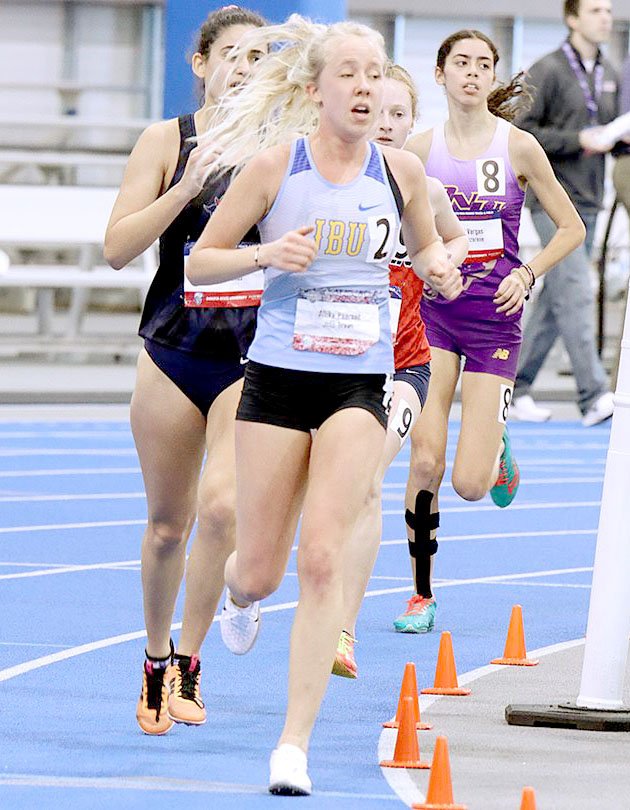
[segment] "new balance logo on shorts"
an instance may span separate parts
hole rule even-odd
[[[493,354],[491,359],[496,359],[504,361],[508,361],[510,354],[510,350],[505,349],[501,348],[497,348]]]

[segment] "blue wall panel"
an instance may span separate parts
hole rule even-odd
[[[196,35],[202,23],[210,12],[225,5],[217,3],[201,3],[197,0],[168,0],[165,13],[165,66],[164,89],[164,115],[168,118],[194,110],[198,104],[195,91],[196,84],[190,68],[190,58],[195,49]],[[272,22],[282,22],[289,14],[297,12],[320,22],[331,22],[346,18],[346,0],[257,0],[245,6],[260,13]]]

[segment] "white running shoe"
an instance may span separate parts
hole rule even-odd
[[[312,793],[312,784],[307,772],[307,757],[305,752],[297,746],[285,743],[273,750],[270,759],[270,771],[269,792],[276,795],[299,796],[306,796]]]
[[[230,591],[226,588],[226,598],[220,618],[220,628],[223,641],[229,650],[235,654],[240,655],[247,653],[255,643],[260,627],[260,601],[255,601],[245,607],[240,607],[233,601]]]
[[[581,424],[585,427],[590,427],[598,424],[612,417],[614,408],[614,402],[613,393],[609,391],[599,396],[583,416]]]
[[[552,411],[538,406],[530,395],[523,395],[512,400],[510,411],[510,415],[514,418],[520,421],[537,422],[544,422],[549,420],[552,415]]]

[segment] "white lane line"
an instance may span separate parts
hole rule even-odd
[[[52,563],[40,562],[36,563],[26,562],[0,561],[0,568],[5,567],[24,567],[41,568],[42,566],[46,568],[63,568],[67,567],[66,564],[56,563]]]
[[[49,469],[27,470],[10,470],[0,471],[0,478],[33,477],[41,477],[97,475],[113,475],[140,474],[141,470],[139,466],[132,467],[111,467],[89,468]]]
[[[517,423],[510,421],[509,425],[510,435],[516,438],[522,439],[526,439],[532,436],[539,436],[545,438],[552,436],[569,436],[584,437],[585,432],[582,426],[562,428],[543,427],[538,429],[534,428],[526,428],[523,426],[518,426]],[[608,433],[608,430],[602,432]]]
[[[79,449],[59,448],[23,448],[7,449],[0,449],[0,457],[69,456],[133,456],[137,455],[135,448],[83,448]]]
[[[142,630],[111,637],[77,646],[55,653],[29,660],[20,664],[0,670],[0,682],[9,680],[25,673],[94,651],[130,641],[146,637],[146,631]],[[175,623],[171,625],[171,631],[181,629],[181,623]]]
[[[0,439],[14,438],[19,439],[38,438],[36,439],[53,438],[97,438],[124,437],[131,443],[132,437],[128,428],[115,430],[88,430],[82,429],[73,431],[73,430],[18,431],[0,430]]]
[[[128,426],[129,422],[129,404],[88,404],[84,403],[43,404],[30,404],[13,405],[5,404],[0,407],[0,423],[7,425],[23,424],[28,426],[39,425],[79,425],[96,423],[100,425],[124,423]],[[571,424],[566,420],[557,425]]]
[[[550,451],[555,452],[559,450],[563,451],[566,450],[607,450],[609,447],[609,442],[591,442],[571,441],[561,442],[527,441],[527,437],[522,437],[522,441],[514,442],[515,453],[525,452]]]
[[[40,570],[24,572],[13,574],[0,574],[0,580],[10,580],[30,578],[63,574],[97,570],[138,570],[137,568],[140,564],[141,560],[128,560],[130,561],[100,563],[96,564],[74,565],[63,567],[48,568]],[[134,566],[132,569],[127,566]]]
[[[373,575],[370,577],[370,581],[377,580],[392,581],[396,582],[398,581],[408,583],[409,585],[413,584],[413,580],[411,577],[391,576],[381,576]],[[286,571],[285,576],[296,578],[298,577],[297,571]],[[434,584],[437,580],[433,580]]]
[[[592,572],[593,568],[592,567],[579,567],[559,569],[551,569],[543,571],[508,574],[494,575],[483,577],[460,579],[451,579],[443,581],[438,585],[441,587],[448,587],[472,584],[481,584],[503,582],[513,582],[524,579],[554,576],[564,574]]]
[[[592,568],[572,568],[568,569],[559,569],[536,572],[529,572],[463,579],[444,580],[433,583],[433,587],[437,588],[456,587],[468,585],[485,584],[494,584],[498,582],[517,582],[521,579],[525,579],[552,576],[571,573],[578,573],[592,571]],[[366,592],[365,597],[371,597],[405,592],[409,590],[409,586],[396,588],[376,590]]]
[[[129,526],[146,525],[146,517],[145,519],[133,520],[103,521],[91,522],[52,524],[43,524],[9,527],[0,527],[0,534],[5,534],[29,532],[39,532],[57,530],[66,530],[96,528],[120,526]]]
[[[14,666],[0,670],[0,682],[5,681],[42,667],[101,649],[146,637],[146,630],[141,630],[115,636],[73,647],[56,653],[30,660]],[[271,613],[294,609],[297,605],[297,601],[293,601],[260,608],[262,613]],[[170,630],[175,631],[181,629],[181,622],[172,623]],[[219,615],[215,615],[213,623],[219,620]]]
[[[520,480],[520,486],[530,485],[555,484],[588,483],[598,483],[603,482],[604,475],[599,476],[583,477],[547,478],[523,479]],[[406,482],[400,482],[396,483],[385,483],[381,486],[384,490],[393,489],[405,489],[407,485]],[[452,483],[449,481],[442,484],[442,488],[445,487],[452,489]]]
[[[269,795],[267,786],[235,783],[228,783],[191,779],[156,777],[152,776],[104,777],[50,776],[25,774],[0,774],[0,786],[23,786],[49,788],[70,788],[104,790],[130,790],[146,792],[162,792],[251,795],[256,794]],[[324,797],[357,800],[400,801],[396,795],[322,790],[314,790],[312,795],[315,800],[319,796]]]
[[[0,574],[0,580],[7,580],[20,579],[96,570],[114,570],[137,571],[141,564],[141,560],[124,560],[82,565],[78,564],[69,565],[41,563],[0,563],[0,569],[2,566],[33,567],[39,570],[7,574]],[[456,536],[444,538],[440,541],[457,539],[500,538],[506,537],[508,535],[498,534],[496,535],[474,535]],[[412,580],[408,577],[372,575],[371,580],[382,580],[408,582]],[[595,531],[591,532],[586,530],[577,530],[573,532],[566,531],[555,532],[556,535],[579,534],[595,534]],[[549,532],[528,533],[512,533],[511,537],[520,536],[528,537],[535,533],[539,536],[546,536],[554,533]],[[383,541],[382,545],[405,545],[407,540],[394,540],[392,541]],[[296,572],[287,572],[287,576],[297,576]],[[436,582],[448,582],[451,580],[436,580]],[[297,546],[293,546],[291,551],[297,551]]]
[[[141,565],[139,560],[138,564],[134,566],[131,565],[127,566],[122,565],[118,566],[112,566],[111,570],[134,571],[141,571]]]
[[[503,539],[514,538],[546,537],[559,536],[557,537],[587,536],[596,535],[598,530],[577,529],[575,530],[555,530],[533,531],[468,534],[444,536],[439,536],[439,542],[458,542],[470,540]],[[408,542],[407,537],[402,539],[386,540],[381,541],[381,546],[400,545],[406,545]]]
[[[135,520],[102,521],[74,523],[42,524],[6,527],[0,527],[0,534],[61,530],[95,528],[111,526],[129,526],[146,524],[146,519],[137,519]],[[586,502],[541,503],[521,504],[513,504],[509,507],[512,512],[518,510],[595,508],[600,506],[600,501],[590,501]],[[468,504],[461,507],[447,507],[441,510],[442,514],[465,512],[464,513],[497,511],[497,507],[493,505],[481,506],[473,506]],[[387,516],[400,516],[400,510],[383,510],[382,515]],[[496,536],[511,536],[507,532]]]
[[[597,535],[598,529],[589,530],[587,529],[578,529],[574,530],[553,530],[533,531],[486,533],[439,536],[439,542],[461,542],[471,540],[476,540],[543,537],[544,538],[556,536],[561,537]],[[401,539],[387,540],[381,540],[380,546],[388,546],[407,545],[408,541],[406,537]],[[298,547],[294,544],[292,551],[297,551]]]
[[[30,660],[17,665],[0,670],[0,682],[12,679],[28,672],[84,654],[130,641],[146,637],[146,630],[141,630],[118,635],[87,643],[62,651]],[[500,575],[489,577],[476,578],[469,580],[453,580],[434,584],[437,587],[450,587],[487,582],[491,582],[503,579],[535,578],[588,569],[557,569],[552,571],[545,571]],[[373,597],[408,592],[409,586],[367,591],[365,597]],[[268,606],[261,608],[262,613],[273,613],[292,609],[297,606],[297,600]],[[171,624],[171,631],[181,630],[181,622]],[[220,619],[217,614],[213,619],[213,623]]]
[[[444,579],[436,580],[431,584],[436,588],[453,587],[465,585],[488,584],[514,585],[516,582],[520,587],[522,579],[539,578],[564,574],[592,572],[593,567],[580,567],[578,568],[556,569],[537,572],[528,572],[513,574],[505,574],[482,577],[461,579]],[[365,597],[379,596],[398,593],[406,591],[412,583],[412,579],[403,579],[408,585],[404,587],[374,590],[366,592]],[[288,576],[297,577],[297,572],[287,572]],[[397,578],[381,577],[378,579],[395,579]],[[578,587],[591,587],[590,584]],[[575,587],[570,584],[565,587]],[[375,576],[370,579],[377,579]]]
[[[601,504],[600,500],[593,501],[558,502],[546,503],[542,502],[528,503],[512,503],[510,506],[510,512],[528,510],[560,509],[599,508]],[[456,513],[489,512],[491,511],[498,512],[497,508],[494,504],[490,505],[474,506],[469,504],[458,507],[447,507],[439,511],[443,514],[448,513]],[[400,510],[383,510],[382,515],[401,515]]]
[[[143,491],[137,492],[124,492],[73,494],[13,496],[0,496],[0,503],[29,502],[55,502],[99,500],[118,500],[141,499],[146,497]]]
[[[541,458],[528,459],[524,460],[518,459],[518,464],[521,469],[526,468],[538,468],[547,470],[552,467],[561,466],[583,466],[589,469],[595,465],[604,465],[606,460],[604,457],[598,458],[575,458],[547,459],[541,456]],[[409,460],[394,460],[389,467],[409,468]],[[446,469],[451,469],[453,465],[452,461],[448,460],[446,464]]]
[[[520,581],[517,587],[539,587],[554,588],[577,589],[581,589],[590,590],[592,586],[590,583],[586,584],[568,583],[557,583],[535,582],[528,582]],[[503,582],[488,583],[491,584],[501,586],[507,585],[510,586],[515,583]]]
[[[0,646],[23,647],[46,647],[58,649],[66,649],[70,647],[70,645],[54,644],[50,643],[38,642],[16,642],[0,641]]]
[[[426,799],[425,794],[411,781],[404,769],[381,768],[382,775],[396,795],[408,805],[415,803],[423,803]],[[378,762],[392,759],[396,740],[397,731],[393,729],[382,729],[377,750]],[[581,638],[548,646],[528,652],[528,657],[538,658],[584,645],[585,639]],[[508,671],[509,667],[501,668],[495,665],[486,665],[465,673],[458,677],[459,686],[465,686],[489,674]],[[421,714],[437,701],[443,699],[443,696],[427,695],[420,695],[420,708]]]
[[[597,535],[597,529],[591,530],[558,530],[540,531],[506,532],[444,536],[440,537],[440,542],[447,542],[486,539],[498,539],[528,537],[540,537],[586,535]],[[61,524],[40,524],[28,526],[8,527],[0,527],[0,534],[5,534],[31,532],[96,528],[115,526],[133,526],[146,525],[146,519],[132,520],[107,521]],[[380,546],[401,545],[408,543],[407,539],[398,539],[394,540],[383,540]],[[396,511],[392,511],[387,514],[400,514]],[[298,546],[293,546],[291,550],[296,551]]]

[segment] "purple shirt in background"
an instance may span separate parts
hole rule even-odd
[[[488,149],[477,158],[470,160],[458,160],[448,152],[443,126],[435,127],[426,167],[427,174],[438,178],[447,190],[455,213],[467,231],[469,240],[469,254],[461,268],[464,281],[464,291],[456,300],[448,302],[425,285],[423,301],[423,315],[428,321],[435,306],[454,315],[465,316],[468,321],[519,321],[522,312],[509,316],[496,312],[497,307],[493,299],[499,285],[515,266],[520,265],[518,236],[521,214],[525,196],[510,163],[508,145],[511,126],[505,119],[497,118],[496,132]]]

